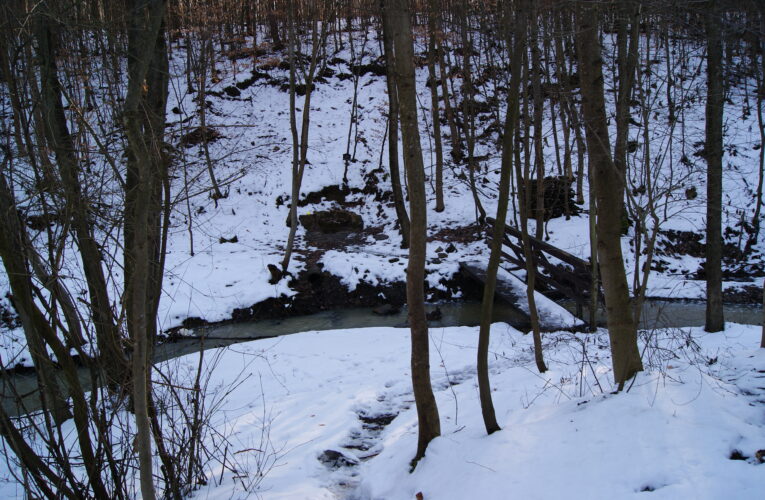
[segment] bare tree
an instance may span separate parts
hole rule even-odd
[[[615,381],[621,389],[626,381],[643,369],[637,344],[637,331],[633,319],[620,241],[624,191],[624,172],[619,170],[611,156],[605,109],[602,68],[597,28],[597,3],[590,1],[579,3],[576,18],[577,31],[576,36],[582,95],[583,119],[585,124],[588,154],[593,176],[591,180],[597,200],[598,211],[597,222],[598,255],[604,291]]]
[[[706,314],[705,331],[712,332],[724,330],[724,322],[722,302],[722,176],[724,91],[723,87],[721,19],[717,2],[713,0],[705,15],[705,25],[707,41],[707,86],[705,155],[707,163],[707,208],[705,273],[706,277]]]
[[[412,463],[413,467],[423,457],[431,440],[440,435],[440,424],[438,410],[431,386],[430,375],[428,326],[424,306],[424,271],[426,256],[426,235],[427,227],[424,170],[417,114],[417,105],[412,32],[408,0],[387,0],[385,6],[389,13],[393,37],[397,88],[400,107],[399,111],[404,151],[404,161],[408,181],[411,221],[409,260],[407,271],[407,303],[411,334],[411,365],[413,390],[418,417],[418,442],[417,451]]]
[[[516,8],[512,40],[511,67],[511,82],[507,97],[507,108],[502,139],[502,157],[497,212],[492,234],[491,248],[483,294],[477,356],[477,373],[482,413],[487,433],[491,434],[501,429],[497,422],[491,394],[488,367],[488,352],[497,274],[502,252],[502,243],[505,231],[505,224],[507,213],[514,152],[515,135],[519,116],[519,100],[521,76],[521,64],[526,46],[525,34],[527,17],[526,13],[527,3],[524,2]],[[532,284],[528,286],[533,295]],[[522,202],[521,213],[525,213]]]
[[[394,206],[402,239],[401,248],[409,248],[410,232],[410,220],[406,209],[400,174],[398,145],[399,141],[399,101],[397,88],[396,57],[393,39],[392,15],[390,6],[383,0],[381,0],[383,41],[386,69],[386,80],[388,96],[388,155]]]
[[[762,334],[760,347],[765,349],[765,282],[764,280],[763,287],[763,308],[762,329]]]
[[[314,18],[312,22],[311,49],[311,55],[308,69],[304,76],[301,88],[304,93],[304,100],[301,121],[300,138],[298,134],[296,114],[296,97],[298,85],[296,81],[297,67],[299,63],[296,56],[297,46],[299,42],[297,35],[294,0],[289,0],[288,10],[289,14],[288,26],[289,36],[288,44],[290,71],[289,83],[290,103],[290,127],[291,131],[293,156],[292,161],[292,183],[290,211],[288,220],[290,227],[281,273],[287,273],[293,249],[298,223],[297,211],[300,194],[300,189],[307,162],[308,144],[310,125],[311,100],[313,89],[313,83],[319,62],[320,50],[326,39],[327,25],[323,17],[321,19]],[[325,9],[320,6],[320,12],[325,13]]]
[[[533,216],[536,220],[535,236],[538,240],[543,238],[543,230],[545,225],[544,188],[545,178],[545,170],[543,150],[543,121],[544,103],[541,86],[541,62],[538,32],[538,2],[533,2],[529,26],[530,32],[529,46],[531,59],[531,75],[533,103],[533,128],[534,162],[536,177],[535,212]],[[530,184],[530,178],[524,181]]]
[[[467,165],[469,185],[472,195],[475,207],[476,221],[480,224],[484,224],[486,213],[481,201],[476,184],[476,172],[480,166],[475,157],[476,129],[474,106],[475,102],[475,89],[473,83],[471,59],[473,51],[472,37],[469,31],[470,27],[470,12],[467,0],[462,0],[459,14],[462,48],[462,77],[463,81],[462,100],[462,123],[467,145]]]
[[[143,499],[152,500],[157,496],[154,487],[152,457],[152,430],[150,417],[151,399],[149,362],[156,326],[156,314],[163,273],[160,213],[162,205],[163,184],[167,182],[167,160],[163,150],[163,141],[168,85],[168,62],[162,27],[165,8],[165,0],[133,0],[128,37],[128,86],[123,112],[123,117],[128,147],[128,174],[125,225],[126,303],[128,331],[133,344],[132,369],[133,404],[136,422],[136,446],[138,450],[141,492]]]
[[[436,198],[435,211],[440,213],[445,209],[444,202],[443,177],[443,149],[441,131],[438,83],[436,76],[435,65],[440,58],[439,53],[440,48],[435,39],[441,35],[438,29],[438,22],[439,12],[436,0],[429,0],[428,23],[428,63],[429,83],[431,98],[431,112],[433,127],[433,137],[435,148],[436,163],[435,174],[435,194]],[[441,78],[446,78],[442,73]]]

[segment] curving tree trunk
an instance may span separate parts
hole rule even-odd
[[[535,232],[535,237],[541,240],[543,236],[545,221],[544,192],[544,179],[545,171],[543,149],[543,121],[544,101],[541,86],[541,61],[538,32],[538,9],[537,2],[533,2],[530,25],[530,38],[529,42],[531,59],[531,73],[533,104],[533,123],[534,133],[533,137],[534,149],[534,163],[536,175],[535,212],[532,216],[536,219]],[[527,186],[531,179],[526,179]],[[533,294],[533,285],[531,289]]]
[[[444,211],[443,171],[443,152],[440,117],[438,89],[438,85],[436,77],[435,65],[439,58],[438,55],[439,49],[435,39],[439,36],[437,19],[439,14],[438,7],[436,0],[430,0],[429,4],[428,19],[428,29],[429,33],[428,44],[428,68],[430,85],[431,103],[431,112],[433,127],[433,136],[434,140],[436,161],[435,172],[435,192],[436,200],[435,211],[440,212]],[[440,76],[445,79],[445,74]]]
[[[760,346],[761,348],[765,348],[765,280],[763,283],[763,308],[762,329],[761,343]]]
[[[310,127],[310,114],[314,80],[318,66],[320,54],[320,49],[326,40],[327,28],[327,23],[321,20],[321,28],[318,27],[318,21],[314,21],[311,34],[312,38],[311,56],[308,70],[304,78],[305,94],[301,121],[300,138],[298,138],[296,115],[296,67],[298,63],[295,57],[298,43],[295,24],[294,0],[290,0],[288,10],[289,51],[290,73],[289,81],[290,107],[290,124],[292,139],[293,156],[292,161],[292,178],[291,201],[289,220],[290,229],[281,271],[281,275],[285,275],[288,270],[294,245],[298,223],[297,211],[302,181],[307,163],[308,143]]]
[[[133,348],[131,361],[133,406],[136,423],[136,447],[138,451],[141,495],[146,500],[153,500],[156,496],[154,485],[152,450],[150,357],[156,329],[156,311],[162,279],[162,232],[160,224],[163,201],[162,195],[167,176],[168,161],[163,152],[166,104],[168,91],[167,52],[164,41],[165,0],[133,0],[128,35],[128,85],[123,112],[125,131],[127,137],[128,171],[130,179],[127,183],[125,218],[125,302],[128,331]],[[173,471],[165,471],[172,477]]]
[[[90,205],[79,174],[81,166],[77,157],[73,136],[69,131],[63,105],[62,87],[57,75],[55,39],[47,22],[41,22],[37,30],[38,48],[37,52],[40,63],[40,93],[42,116],[42,127],[47,141],[53,151],[59,171],[68,213],[70,214],[88,288],[91,312],[95,328],[100,357],[107,382],[117,385],[127,381],[128,364],[121,345],[120,334],[112,308],[102,263],[103,259],[99,245],[94,236],[94,229],[90,219]]]

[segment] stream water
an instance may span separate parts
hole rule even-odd
[[[327,311],[310,315],[293,317],[277,320],[261,320],[245,323],[218,325],[196,329],[193,337],[187,337],[155,346],[155,363],[207,349],[220,347],[246,341],[280,336],[307,331],[345,329],[388,326],[393,327],[407,327],[407,312],[405,308],[393,314],[383,316],[374,314],[371,308],[355,308]],[[682,301],[648,300],[645,304],[640,328],[656,328],[702,326],[705,320],[705,303],[701,301]],[[17,415],[37,410],[40,406],[37,396],[37,378],[32,374],[20,374],[0,378],[0,399],[3,406],[10,415]],[[441,319],[429,321],[431,328],[455,326],[475,326],[479,324],[481,304],[477,302],[454,302],[427,306],[428,311],[441,310]],[[747,324],[761,324],[763,316],[762,307],[753,305],[725,305],[725,321]],[[513,307],[503,303],[496,303],[494,309],[493,322],[502,321],[521,329],[528,329],[527,318]],[[89,373],[83,368],[79,377],[86,388],[90,384]],[[573,303],[558,302],[574,313],[576,307]],[[597,320],[602,323],[604,315],[601,310]]]

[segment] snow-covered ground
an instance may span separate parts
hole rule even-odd
[[[550,333],[542,335],[548,372],[540,375],[534,365],[532,339],[502,322],[493,325],[489,358],[493,399],[501,431],[487,437],[481,417],[475,369],[478,328],[468,327],[430,329],[431,376],[440,414],[441,432],[412,474],[409,465],[417,444],[417,419],[411,391],[408,328],[374,328],[307,332],[205,351],[203,384],[212,413],[206,446],[219,457],[204,466],[204,484],[190,496],[195,499],[290,499],[409,500],[417,498],[445,500],[527,498],[642,498],[693,499],[759,498],[765,484],[765,465],[756,458],[765,447],[765,349],[758,349],[761,328],[730,323],[724,333],[707,334],[700,328],[661,330],[640,333],[645,368],[623,393],[614,394],[607,334],[603,329],[594,334]],[[196,353],[158,365],[180,385],[190,385],[200,359]],[[23,498],[23,488],[8,476],[7,461],[0,463],[0,498]],[[74,438],[71,420],[61,430]]]
[[[209,145],[219,179],[234,179],[226,189],[230,196],[214,206],[205,195],[193,198],[189,209],[179,204],[168,248],[166,285],[159,318],[164,329],[178,325],[186,317],[197,316],[209,321],[228,319],[235,308],[246,307],[266,298],[293,294],[284,282],[269,286],[267,264],[279,264],[289,228],[285,226],[289,206],[291,151],[287,93],[269,81],[286,81],[288,71],[277,68],[246,86],[253,72],[264,75],[258,64],[284,54],[268,54],[257,60],[218,61],[220,81],[212,86],[207,120],[223,136]],[[645,208],[649,200],[645,190],[644,154],[648,151],[652,165],[650,173],[661,228],[703,233],[705,225],[705,164],[696,153],[704,135],[704,52],[701,46],[684,55],[698,70],[687,79],[674,82],[673,93],[679,121],[668,122],[666,70],[681,57],[672,49],[670,66],[654,41],[642,50],[655,59],[641,77],[636,95],[649,92],[648,146],[641,127],[633,127],[630,138],[638,146],[630,155],[630,205]],[[385,134],[387,100],[385,78],[368,73],[359,77],[358,93],[359,113],[348,144],[353,88],[347,32],[339,36],[344,43],[327,67],[336,74],[317,83],[312,99],[308,160],[300,197],[329,186],[342,184],[346,148],[354,155],[347,172],[349,188],[363,189],[373,173],[377,189],[390,190]],[[323,251],[318,262],[352,289],[361,282],[377,285],[404,280],[406,250],[401,250],[392,202],[377,202],[372,194],[356,193],[348,195],[349,209],[362,216],[366,228],[379,228],[384,240],[367,234],[363,243]],[[740,87],[731,87],[726,115],[726,146],[723,226],[739,231],[741,220],[751,217],[759,154],[759,137],[756,113],[752,112],[751,96]],[[447,228],[461,228],[476,221],[476,212],[463,167],[450,161],[449,141],[444,137],[446,211],[428,211],[429,234]],[[650,273],[647,296],[678,298],[705,298],[704,282],[694,276],[704,259],[675,255],[660,257],[668,263],[665,270]],[[458,271],[458,261],[484,259],[488,251],[477,233],[475,243],[455,242],[456,252],[440,259],[436,253],[450,242],[434,241],[428,245],[428,284],[435,288]],[[589,187],[584,179],[585,210],[578,217],[551,219],[546,233],[551,243],[582,258],[589,258],[587,199]],[[495,131],[477,142],[475,155],[484,158],[476,175],[482,204],[490,216],[496,212],[496,192],[501,153]],[[169,108],[179,111],[169,116],[178,137],[198,124],[196,95],[184,91],[185,56],[183,50],[176,50],[171,65],[176,76]],[[434,154],[426,67],[417,70],[421,125],[429,207],[434,208]],[[208,184],[200,147],[180,148],[193,179],[192,194]],[[543,129],[547,175],[555,174],[560,154],[555,151],[549,106],[546,102]],[[645,260],[635,263],[635,224],[622,239],[629,282]],[[304,270],[303,252],[313,250],[300,227],[291,272]],[[380,54],[375,31],[370,28],[361,63],[375,62]],[[494,114],[504,116],[505,101],[500,97],[498,106],[479,117],[479,129],[491,125]],[[765,231],[745,259],[752,263],[762,261]],[[325,201],[299,208],[299,215],[338,206],[335,202]],[[479,85],[478,102],[494,97],[494,80]],[[606,73],[606,99],[612,101],[613,74]],[[195,255],[191,257],[188,230],[189,216],[194,233]],[[357,31],[355,53],[360,55],[363,31]],[[615,57],[607,39],[604,58],[608,61]],[[725,282],[723,286],[734,288],[757,282]],[[233,98],[224,90],[238,84],[239,95]],[[634,120],[642,121],[640,106],[631,108]],[[303,99],[298,95],[298,124],[302,113]],[[692,198],[684,192],[692,187],[698,195]],[[238,243],[220,243],[236,235]],[[659,235],[659,250],[667,239]]]
[[[256,448],[265,452],[269,466],[256,492],[243,490],[256,477],[254,470],[238,469],[238,475],[215,468],[207,470],[209,484],[194,494],[195,499],[261,498],[266,499],[307,499],[412,500],[420,491],[425,499],[445,500],[527,498],[639,498],[650,493],[651,498],[684,499],[759,498],[765,486],[765,464],[757,464],[754,453],[765,448],[765,349],[758,349],[760,328],[730,324],[724,333],[708,334],[699,328],[643,333],[642,343],[646,368],[625,393],[613,394],[607,336],[602,330],[595,334],[554,333],[543,336],[548,372],[540,375],[534,365],[531,338],[502,323],[493,325],[490,364],[493,398],[502,431],[486,436],[481,417],[475,372],[477,328],[458,327],[431,330],[431,374],[440,412],[442,436],[432,442],[425,457],[410,475],[408,466],[416,447],[417,420],[411,392],[408,330],[388,328],[311,332],[241,344],[222,351],[210,384],[224,394],[234,380],[244,381],[225,397],[225,402],[212,420],[231,440],[230,452],[242,464],[258,462]],[[196,354],[172,362],[174,371],[193,370],[198,360]],[[747,460],[731,460],[736,451]],[[265,428],[268,442],[261,441]]]
[[[208,387],[224,401],[211,422],[232,446],[227,455],[238,471],[209,467],[206,484],[194,498],[320,499],[324,498],[411,499],[421,492],[424,499],[511,498],[620,498],[645,495],[664,498],[757,498],[765,488],[765,468],[752,458],[765,444],[765,350],[756,350],[760,328],[730,324],[724,333],[708,335],[697,329],[643,333],[645,370],[625,394],[612,394],[607,334],[550,333],[543,336],[549,373],[535,372],[530,338],[502,323],[493,327],[490,365],[501,432],[487,437],[483,431],[475,379],[476,328],[434,329],[430,331],[432,376],[441,414],[442,433],[412,475],[407,470],[416,444],[416,417],[412,405],[407,330],[387,328],[306,333],[244,344],[204,354],[216,362]],[[159,317],[162,329],[174,327],[190,316],[216,322],[230,318],[232,311],[272,297],[294,294],[285,281],[270,286],[267,265],[280,263],[286,239],[291,149],[285,92],[260,80],[231,96],[223,90],[249,78],[255,62],[219,60],[220,82],[212,86],[207,119],[223,137],[209,144],[217,175],[229,195],[215,204],[206,196],[209,184],[201,148],[178,146],[180,138],[198,124],[196,95],[186,92],[183,50],[176,44],[171,65],[173,88],[168,117],[179,159],[175,166],[173,225],[168,243],[167,270]],[[368,227],[378,228],[387,239],[366,235],[364,242],[325,251],[318,261],[351,289],[363,282],[374,284],[404,280],[406,251],[400,249],[393,206],[358,192],[347,197]],[[342,182],[353,82],[332,77],[318,84],[313,98],[309,160],[302,191],[303,195]],[[724,224],[732,226],[751,210],[751,188],[757,166],[753,115],[740,115],[742,93],[732,92],[726,145],[739,151],[726,157]],[[387,159],[383,149],[386,98],[384,78],[366,74],[360,79],[357,160],[349,165],[349,186],[361,189],[379,164],[378,185],[387,190]],[[665,185],[677,184],[667,199],[667,228],[699,232],[704,228],[703,168],[681,173],[682,150],[670,151],[671,137],[661,125],[666,110],[657,102],[652,150],[674,159],[677,177],[657,179]],[[473,203],[467,184],[456,176],[462,167],[447,164],[445,212],[428,214],[431,235],[444,228],[461,228],[475,221]],[[690,275],[700,266],[698,257],[672,258],[667,272],[651,274],[648,296],[703,298],[705,284]],[[454,242],[437,239],[428,243],[428,282],[433,288],[456,271],[460,260],[486,259],[484,242]],[[547,227],[552,243],[580,257],[589,257],[587,213],[568,220],[554,219]],[[478,145],[477,155],[488,155],[479,172],[482,199],[488,214],[494,214],[499,153],[494,139]],[[3,364],[28,363],[20,330],[3,333]],[[685,144],[694,144],[703,132],[703,105],[690,105],[682,133]],[[194,369],[199,358],[192,354],[159,367],[177,375]],[[305,267],[304,256],[309,250],[301,227],[291,271],[296,274]],[[432,144],[424,132],[431,115],[420,109],[427,174],[431,182]],[[73,293],[85,290],[72,253],[67,253]],[[634,274],[633,227],[623,241],[628,272]],[[0,482],[0,497],[13,499],[24,495],[18,483]],[[418,70],[420,102],[428,104],[425,68]],[[682,92],[699,97],[704,89],[692,80]],[[329,208],[335,204],[326,201],[299,209],[301,213]],[[7,308],[5,275],[0,271],[0,300]],[[365,63],[376,58],[377,43],[369,43]],[[550,139],[544,156],[552,167],[555,155]],[[658,67],[656,96],[663,93],[662,69]],[[695,185],[699,198],[687,199],[683,190]],[[443,257],[436,254],[451,242],[457,250]],[[338,73],[349,73],[348,63],[330,65]],[[761,257],[764,235],[749,258]],[[285,78],[287,72],[273,68],[271,78]],[[351,59],[347,45],[335,57]],[[120,282],[119,268],[109,278]],[[431,208],[435,195],[427,189]],[[192,179],[185,189],[179,180]]]
[[[216,82],[210,82],[207,100],[207,124],[221,136],[208,145],[215,172],[228,197],[212,202],[205,158],[201,145],[185,147],[181,138],[199,126],[199,104],[188,84],[184,38],[171,44],[171,87],[168,108],[168,142],[174,146],[172,198],[175,202],[167,247],[166,272],[158,319],[162,331],[179,326],[186,318],[195,317],[211,322],[230,319],[233,312],[270,298],[295,296],[286,279],[269,285],[268,264],[278,265],[283,257],[291,180],[291,144],[288,114],[288,94],[279,85],[289,74],[282,68],[263,69],[262,64],[283,61],[285,54],[268,52],[261,57],[232,60],[219,53]],[[340,35],[344,47],[329,46],[333,56],[327,68],[335,74],[317,82],[312,101],[308,160],[300,197],[343,181],[344,157],[347,147],[354,158],[348,169],[348,186],[360,191],[370,182],[382,192],[391,189],[384,141],[387,103],[385,78],[369,73],[360,76],[358,88],[359,113],[348,144],[353,88],[347,32]],[[666,116],[666,64],[652,64],[652,74],[639,81],[642,89],[651,89],[650,149],[658,168],[654,170],[662,228],[702,233],[705,222],[704,162],[693,155],[704,131],[703,49],[698,48],[687,57],[698,70],[692,78],[674,82],[681,121],[669,126]],[[392,203],[375,201],[375,194],[355,192],[347,196],[348,208],[361,216],[368,231],[359,241],[329,249],[315,249],[300,226],[290,269],[294,276],[305,268],[308,254],[351,289],[363,282],[377,287],[405,280],[406,251],[401,249]],[[438,288],[458,271],[458,262],[486,259],[487,249],[477,231],[473,242],[432,236],[445,229],[463,228],[475,222],[475,208],[462,166],[451,163],[448,140],[444,139],[446,211],[429,210],[428,286]],[[753,98],[740,87],[731,87],[726,125],[724,225],[736,229],[741,220],[751,216],[753,187],[757,177],[759,140],[756,115],[746,101]],[[703,260],[697,256],[661,256],[666,269],[650,273],[648,297],[704,298],[704,282],[694,276]],[[500,152],[495,131],[478,141],[476,155],[482,157],[477,175],[481,200],[489,216],[495,213]],[[569,220],[553,218],[546,228],[551,243],[581,258],[589,258],[588,215],[585,211]],[[422,138],[430,208],[434,207],[433,176],[434,158],[426,67],[417,70]],[[30,363],[20,329],[4,332],[1,348],[6,365]],[[631,204],[646,205],[646,195],[640,194],[641,156],[646,149],[640,127],[633,128],[631,139],[638,142],[630,161],[636,178],[631,180]],[[88,293],[74,248],[67,249],[61,274],[74,296]],[[108,235],[103,235],[103,246],[115,251],[105,261],[116,304],[121,285],[120,253]],[[559,153],[555,152],[549,108],[544,120],[545,158],[548,174],[555,173]],[[635,263],[634,224],[622,241],[630,285],[643,262]],[[361,63],[375,62],[380,54],[375,31],[370,28]],[[745,259],[749,264],[762,262],[765,231]],[[482,115],[478,126],[491,126],[492,115],[504,116],[503,98],[497,107]],[[334,208],[338,204],[327,200],[299,208],[299,214]],[[478,101],[486,100],[496,91],[491,80],[480,85]],[[8,309],[6,276],[0,270],[0,303]],[[741,282],[725,281],[726,289],[761,284],[761,278]],[[361,54],[363,31],[356,31],[355,54]],[[612,74],[606,73],[607,99],[612,99]],[[664,54],[652,45],[649,53],[662,62]],[[684,190],[693,187],[699,196],[689,200]],[[607,61],[614,56],[609,48],[603,53]],[[584,180],[585,210],[589,184]],[[304,101],[298,97],[298,121]],[[634,109],[634,119],[641,119],[638,107]],[[442,252],[451,243],[456,251]],[[659,236],[659,249],[666,238]]]

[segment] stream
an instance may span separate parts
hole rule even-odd
[[[252,340],[276,337],[306,331],[349,329],[372,327],[407,327],[407,310],[403,308],[394,314],[384,315],[374,314],[371,308],[348,308],[276,320],[261,320],[244,323],[216,325],[201,327],[194,330],[194,337],[185,337],[155,346],[154,359],[157,363],[196,352]],[[686,301],[652,300],[648,299],[644,306],[640,329],[703,326],[705,319],[705,303],[701,301]],[[17,374],[0,378],[0,393],[1,403],[10,416],[14,416],[38,410],[40,406],[37,394],[37,380],[35,374]],[[429,322],[431,329],[454,326],[477,326],[480,322],[481,302],[450,302],[425,306],[429,312],[438,308],[441,312],[441,318]],[[762,306],[731,304],[724,306],[725,321],[746,324],[761,324],[763,316]],[[528,329],[529,325],[525,316],[512,306],[497,301],[494,308],[493,322],[505,322],[519,329]],[[81,381],[86,387],[90,385],[89,372],[83,368],[79,374]],[[575,313],[575,305],[561,300],[561,305]],[[601,309],[598,316],[599,326],[604,326],[604,314]]]

